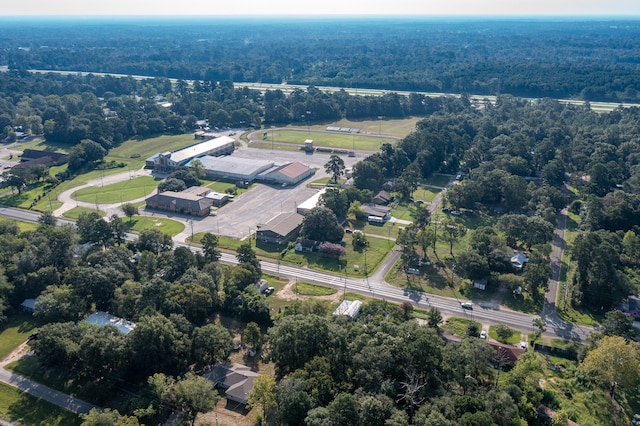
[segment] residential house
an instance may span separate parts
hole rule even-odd
[[[206,373],[202,376],[212,381],[215,387],[221,389],[225,392],[225,398],[240,404],[246,405],[254,385],[254,381],[258,377],[258,373],[251,371],[250,367],[240,364],[228,364],[220,363],[215,365]]]
[[[526,262],[527,263],[528,262],[528,258],[523,254],[519,252],[512,256],[510,260],[512,266],[518,270],[522,270]]]
[[[281,213],[263,225],[259,225],[256,234],[257,241],[271,243],[281,245],[286,244],[296,238],[302,224],[303,218],[302,216],[296,213]]]
[[[488,282],[488,279],[486,278],[482,278],[484,279],[480,279],[474,280],[473,285],[474,288],[481,290],[485,290]]]
[[[25,299],[20,305],[21,308],[26,312],[33,313],[34,311],[36,299]]]
[[[135,328],[136,324],[116,316],[110,314],[106,312],[96,312],[85,319],[85,322],[96,325],[100,327],[104,326],[109,325],[116,327],[120,332],[124,334],[128,334]]]
[[[322,243],[321,241],[312,240],[306,239],[299,239],[296,243],[294,247],[295,251],[300,252],[310,252],[317,251]]]
[[[361,205],[366,217],[372,216],[376,217],[380,217],[385,221],[391,219],[391,207],[383,206],[371,203],[365,203]]]
[[[377,205],[385,205],[389,203],[390,202],[392,197],[391,197],[390,193],[384,190],[380,190],[373,198],[373,203]]]

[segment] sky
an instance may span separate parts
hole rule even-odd
[[[0,16],[142,16],[148,15],[171,16],[225,16],[229,15],[250,16],[281,16],[294,15],[317,16],[388,16],[392,15],[401,16],[545,16],[563,15],[580,16],[590,15],[603,16],[640,16],[640,1],[636,0],[440,0],[319,0],[311,1],[289,0],[100,0],[13,0],[4,2],[0,11]]]

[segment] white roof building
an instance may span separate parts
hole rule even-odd
[[[362,305],[362,301],[356,300],[355,301],[343,300],[339,306],[336,309],[333,314],[337,316],[342,315],[348,316],[351,319],[356,319],[360,313],[360,310]]]
[[[296,207],[296,212],[303,215],[307,213],[312,209],[319,205],[320,197],[326,192],[327,188],[324,188],[318,192],[311,197],[300,204]]]
[[[97,312],[84,319],[88,323],[97,325],[101,327],[107,325],[111,325],[116,327],[121,332],[126,335],[132,331],[135,327],[135,323],[126,320],[119,317],[117,317],[106,312]]]
[[[212,155],[216,156],[230,154],[235,150],[235,140],[227,136],[223,136],[207,140],[173,152],[160,153],[157,157],[153,156],[146,161],[154,161],[154,167],[164,170],[170,170],[185,164],[189,161],[201,156],[208,155]]]

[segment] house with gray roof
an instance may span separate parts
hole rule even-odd
[[[226,399],[245,405],[248,403],[249,396],[253,388],[254,382],[258,376],[257,372],[251,371],[250,367],[240,364],[235,364],[218,363],[202,376],[213,382],[214,386],[224,391]]]
[[[296,213],[281,213],[265,224],[259,225],[256,235],[257,241],[258,241],[281,245],[286,244],[296,238],[302,224],[303,216]]]

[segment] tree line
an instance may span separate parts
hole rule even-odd
[[[57,21],[44,25],[39,21],[4,22],[0,31],[0,62],[14,69],[42,69],[116,73],[191,80],[280,83],[285,82],[308,85],[491,95],[506,94],[530,97],[579,98],[592,101],[636,102],[640,99],[637,74],[640,55],[638,21],[608,20],[562,21],[540,20],[446,20],[410,18],[330,21],[321,19],[264,19],[251,22],[194,18],[190,20],[155,19],[143,22],[116,20]]]

